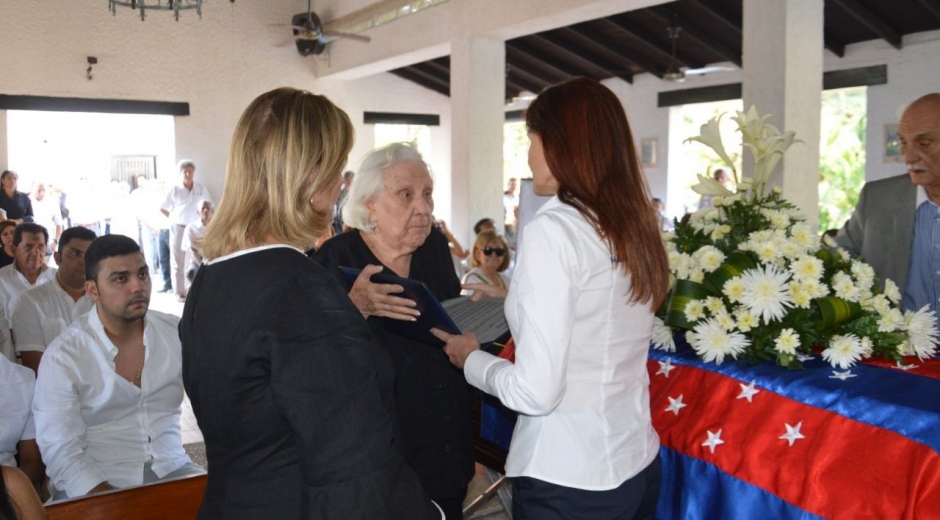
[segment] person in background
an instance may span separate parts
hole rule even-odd
[[[54,200],[54,196],[47,196],[47,190],[45,184],[41,182],[34,183],[31,195],[34,217],[34,221],[47,229],[50,234],[46,255],[50,257],[57,246],[63,228],[61,213],[58,201]]]
[[[661,199],[654,197],[651,201],[659,222],[661,230],[666,231],[672,230],[675,228],[674,221],[667,216],[665,206]]]
[[[495,230],[486,230],[477,235],[472,251],[471,263],[472,269],[462,278],[462,284],[488,284],[507,291],[509,287],[509,279],[502,273],[509,267],[510,259],[509,248],[504,238],[498,235]],[[473,291],[465,290],[462,294],[468,294]]]
[[[19,224],[25,222],[33,222],[34,215],[32,205],[28,195],[17,190],[18,174],[11,170],[5,170],[0,176],[0,207],[6,214],[6,218],[15,221]]]
[[[650,419],[647,358],[655,313],[668,291],[668,261],[622,103],[608,88],[593,80],[573,78],[543,90],[525,112],[530,141],[529,159],[535,195],[554,197],[543,205],[527,227],[505,305],[506,315],[516,347],[515,364],[481,351],[474,335],[454,336],[433,328],[435,335],[446,343],[445,352],[473,386],[498,397],[507,407],[520,412],[507,459],[506,472],[513,484],[513,518],[547,520],[582,518],[653,519],[661,484],[660,441]]]
[[[426,163],[410,143],[395,143],[371,152],[364,158],[344,207],[344,221],[355,229],[337,236],[326,242],[313,257],[349,291],[349,297],[369,323],[373,334],[392,358],[396,379],[394,395],[401,426],[405,456],[433,500],[441,506],[448,520],[462,519],[462,504],[474,471],[471,414],[472,401],[469,387],[438,346],[409,339],[391,332],[379,317],[410,320],[417,314],[411,301],[394,295],[402,290],[399,285],[372,283],[371,276],[381,271],[423,282],[440,301],[457,297],[460,290],[446,238],[438,227],[433,225],[433,181]],[[363,270],[351,285],[339,267],[349,267]]]
[[[476,223],[473,228],[475,235],[479,235],[482,232],[488,230],[495,230],[495,223],[492,219],[488,218],[483,218]]]
[[[343,175],[343,184],[336,202],[333,207],[332,228],[332,233],[330,237],[340,234],[346,230],[342,216],[342,207],[345,201],[355,176],[354,171],[346,171]]]
[[[32,371],[0,355],[0,466],[17,466],[17,457],[19,461],[19,466],[29,478],[34,487],[38,488],[45,479],[45,469],[36,439],[34,419],[31,409],[36,378]]]
[[[467,270],[465,260],[470,257],[470,252],[463,249],[460,243],[449,230],[445,221],[436,219],[435,224],[441,231],[447,240],[456,272],[458,277],[463,277]]]
[[[507,184],[507,188],[503,196],[504,218],[504,224],[507,236],[515,237],[518,215],[519,198],[518,191],[518,179],[514,178],[510,178]]]
[[[0,466],[0,520],[48,520],[48,515],[36,491],[25,474],[16,468],[8,466]]]
[[[182,160],[178,163],[179,175],[179,183],[169,189],[159,211],[169,218],[169,243],[171,255],[171,283],[179,301],[184,301],[186,296],[185,267],[185,256],[182,244],[185,227],[189,224],[199,219],[197,202],[204,199],[211,203],[212,199],[207,188],[194,180],[196,165],[190,160]]]
[[[14,232],[17,223],[12,220],[4,220],[0,222],[0,251],[0,268],[4,267],[13,263],[15,258],[15,248],[13,244]]]
[[[91,243],[96,237],[93,231],[83,227],[72,227],[63,232],[54,259],[58,267],[54,279],[26,290],[18,299],[12,313],[12,327],[16,350],[25,366],[37,373],[44,351],[74,320],[87,313],[94,305],[85,292],[85,272],[84,255]]]
[[[122,235],[108,235],[94,239],[85,254],[85,289],[95,308],[73,322],[45,351],[39,370],[32,407],[35,420],[37,441],[47,466],[54,501],[202,473],[202,468],[192,462],[183,448],[180,427],[181,406],[184,395],[181,373],[181,350],[176,317],[149,310],[151,287],[148,268],[138,245],[133,239]]]
[[[183,344],[183,379],[206,444],[209,475],[198,520],[290,520],[294,519],[393,520],[428,520],[442,517],[402,457],[393,401],[394,373],[385,351],[373,341],[364,319],[329,274],[300,250],[328,227],[341,182],[341,172],[353,143],[353,126],[347,115],[324,97],[289,88],[279,88],[256,97],[238,120],[230,146],[222,201],[203,238],[202,251],[207,261],[195,276],[178,330]]]
[[[186,272],[187,284],[191,283],[204,259],[198,244],[205,232],[206,228],[210,222],[214,213],[212,201],[207,199],[203,199],[198,202],[199,214],[200,219],[188,225],[184,231],[183,237],[182,246],[187,255]]]

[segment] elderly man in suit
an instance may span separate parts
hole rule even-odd
[[[915,310],[927,305],[936,312],[940,295],[940,93],[930,93],[916,100],[904,111],[899,124],[899,136],[908,174],[868,183],[863,189],[853,216],[839,232],[835,239],[838,245],[847,249],[852,256],[860,256],[873,267],[880,278],[893,280],[903,292],[902,308]]]

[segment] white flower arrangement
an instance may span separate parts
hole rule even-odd
[[[936,315],[926,307],[914,312],[899,309],[901,294],[896,284],[888,279],[880,290],[873,267],[851,257],[830,239],[822,246],[814,230],[805,223],[805,217],[774,188],[768,191],[768,181],[773,168],[795,140],[794,132],[780,132],[752,107],[730,119],[736,122],[744,144],[755,161],[754,177],[740,179],[718,133],[719,116],[702,125],[700,135],[689,139],[710,146],[731,170],[741,192],[733,193],[711,178],[702,177],[693,190],[700,194],[714,196],[713,205],[691,215],[687,224],[677,224],[675,231],[663,234],[671,271],[672,295],[654,324],[653,347],[675,351],[674,334],[684,330],[686,340],[703,360],[720,364],[727,358],[751,362],[771,360],[787,368],[800,368],[800,357],[821,349],[821,357],[835,367],[846,369],[861,360],[877,355],[898,360],[909,354],[925,359],[936,355],[938,336]]]

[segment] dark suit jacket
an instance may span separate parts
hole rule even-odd
[[[839,232],[835,239],[838,245],[844,248],[854,257],[859,257],[872,266],[880,279],[879,287],[883,288],[884,278],[890,279],[897,284],[902,293],[906,287],[915,218],[916,186],[911,183],[909,175],[905,174],[867,183],[863,188],[856,208],[851,218]]]
[[[194,281],[180,322],[184,383],[206,443],[208,480],[199,519],[290,519],[440,519],[440,514],[430,501],[400,451],[393,397],[394,375],[387,354],[372,341],[367,323],[332,277],[302,254],[287,247],[253,252],[201,267]]]

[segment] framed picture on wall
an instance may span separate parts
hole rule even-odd
[[[653,168],[657,166],[657,148],[658,140],[654,138],[648,138],[644,139],[641,139],[640,153],[642,165],[645,167]]]
[[[898,134],[898,124],[886,124],[884,127],[884,163],[901,163],[903,160],[901,153],[900,142]]]

